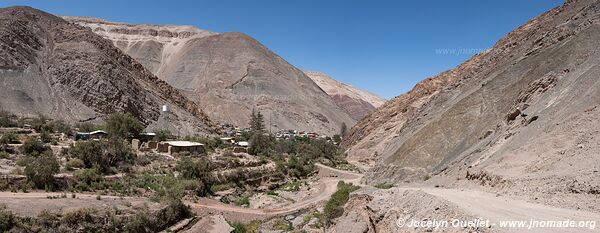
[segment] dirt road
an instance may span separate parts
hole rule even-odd
[[[245,217],[252,216],[253,219],[262,218],[266,218],[279,215],[284,215],[308,208],[328,199],[337,189],[337,183],[341,181],[357,183],[363,175],[355,173],[336,169],[319,164],[316,164],[320,179],[313,189],[319,190],[313,195],[284,207],[271,209],[253,209],[240,207],[226,204],[210,199],[204,198],[196,203],[192,202],[187,202],[193,210],[200,211],[209,211],[242,215]],[[90,206],[106,206],[116,204],[111,202],[126,200],[129,201],[142,201],[142,198],[122,198],[114,196],[102,196],[102,200],[96,200],[96,195],[90,194],[77,194],[77,199],[69,198],[62,198],[57,201],[53,199],[48,199],[49,196],[60,196],[61,193],[34,192],[24,193],[0,192],[0,204],[6,204],[10,209],[23,210],[18,212],[28,215],[33,216],[40,212],[42,207],[48,209],[61,209]],[[44,202],[44,205],[37,205],[41,208],[32,208],[28,207],[34,202]]]
[[[250,214],[257,218],[265,218],[293,213],[300,210],[309,208],[326,200],[337,190],[337,183],[341,181],[358,184],[363,175],[347,171],[332,168],[321,164],[315,164],[319,170],[317,175],[321,178],[315,188],[319,190],[316,194],[284,207],[269,209],[253,209],[229,205],[210,199],[203,199],[197,203],[187,203],[193,208],[210,209],[219,212],[230,212],[241,214]]]
[[[497,229],[502,232],[600,232],[599,227],[595,225],[600,223],[600,214],[582,211],[558,208],[502,197],[496,197],[494,194],[470,190],[445,189],[437,188],[405,188],[425,191],[425,192],[442,198],[453,203],[462,209],[480,218],[490,220],[492,227]],[[543,221],[564,221],[571,220],[577,224],[588,225],[581,227],[538,227],[544,224],[550,224]],[[539,226],[531,229],[527,229],[533,219],[535,224]],[[520,227],[516,225],[511,226],[508,224],[525,224]],[[522,221],[511,223],[506,221]]]

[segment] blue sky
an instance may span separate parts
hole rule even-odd
[[[505,34],[545,11],[562,4],[563,0],[505,0],[501,1],[483,0],[463,0],[453,1],[431,0],[380,1],[374,0],[236,0],[205,1],[201,0],[159,1],[151,0],[84,0],[2,0],[0,6],[27,5],[55,14],[79,16],[92,16],[114,21],[133,23],[174,24],[193,25],[203,29],[219,32],[241,31],[257,39],[292,64],[304,70],[322,71],[339,80],[370,91],[389,99],[409,90],[419,81],[458,65],[477,52],[490,47]]]

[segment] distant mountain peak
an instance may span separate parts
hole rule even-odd
[[[360,120],[369,113],[385,103],[386,100],[372,93],[335,80],[325,73],[316,71],[304,71],[318,86],[330,96],[333,98],[337,105],[342,108],[356,120]]]

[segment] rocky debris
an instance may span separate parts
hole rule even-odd
[[[211,119],[243,127],[249,122],[249,116],[253,109],[260,110],[270,125],[280,129],[291,129],[332,135],[338,132],[343,122],[350,126],[356,122],[341,108],[337,106],[334,100],[302,72],[252,38],[242,33],[216,33],[206,31],[190,26],[130,24],[109,22],[104,20],[74,17],[64,17],[69,21],[89,28],[94,32],[111,41],[124,52],[139,61],[142,65],[161,79],[183,92],[206,112]]]
[[[465,178],[468,180],[475,180],[479,182],[479,184],[484,186],[487,185],[494,187],[500,185],[509,185],[508,181],[504,180],[501,176],[495,175],[482,170],[475,172],[467,170]]]
[[[180,232],[187,233],[225,233],[232,232],[235,228],[231,227],[224,217],[220,214],[213,214],[215,215],[206,216],[202,217],[192,226]]]
[[[384,99],[372,93],[359,89],[347,84],[342,83],[321,72],[305,72],[307,76],[311,78],[314,82],[330,96],[333,98],[334,102],[356,120],[360,120],[361,119],[376,108],[382,105],[385,101]]]
[[[262,194],[263,193],[259,194],[256,194],[251,197],[250,198],[250,205],[249,207],[254,209],[269,208],[274,208],[283,207],[292,203],[292,202],[284,198],[272,195]],[[286,220],[291,221],[287,219],[288,216],[286,216]]]
[[[491,228],[470,226],[465,228],[461,227],[413,227],[409,226],[411,221],[425,221],[429,220],[448,221],[455,219],[466,221],[472,220],[477,218],[466,213],[452,203],[418,190],[404,190],[396,188],[392,188],[387,190],[361,190],[351,196],[344,208],[344,214],[336,220],[334,226],[328,229],[327,232],[494,232],[495,230]]]
[[[152,74],[132,58],[122,52],[109,41],[93,33],[88,29],[68,22],[60,18],[29,7],[11,7],[0,9],[0,64],[0,75],[4,81],[0,88],[1,104],[4,110],[26,115],[42,114],[55,118],[70,121],[83,121],[100,118],[115,112],[129,112],[147,126],[155,127],[159,117],[160,105],[168,105],[172,108],[173,119],[168,126],[173,132],[200,133],[215,132],[214,127],[206,115],[195,103],[186,98],[183,94]]]

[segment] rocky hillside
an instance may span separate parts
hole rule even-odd
[[[240,126],[246,126],[252,109],[257,109],[263,112],[265,119],[272,129],[295,129],[330,134],[337,133],[343,121],[351,126],[356,122],[306,75],[252,38],[242,33],[214,33],[187,26],[159,25],[137,25],[109,22],[97,19],[76,17],[65,17],[70,21],[88,27],[98,34],[110,40],[123,51],[138,60],[161,79],[181,90],[203,108],[211,118],[222,123],[230,123]]]
[[[358,121],[384,103],[386,100],[374,94],[340,82],[323,73],[317,72],[305,72],[314,82],[330,96],[332,97],[337,105],[343,109],[353,118]]]
[[[356,125],[344,142],[350,159],[361,162],[366,167],[374,167],[365,178],[366,182],[432,180],[447,178],[445,185],[459,182],[474,183],[496,190],[513,190],[505,192],[537,193],[531,196],[551,203],[555,193],[586,195],[597,194],[600,186],[597,176],[600,162],[600,134],[598,130],[600,97],[600,57],[596,48],[600,33],[600,2],[591,0],[570,1],[535,18],[498,41],[491,50],[473,57],[456,68],[423,81],[408,92],[389,101]]]
[[[2,81],[0,88],[0,108],[22,115],[35,115],[40,114],[73,122],[99,119],[113,112],[129,112],[150,128],[157,127],[161,105],[168,105],[173,109],[168,121],[160,126],[167,127],[174,132],[187,133],[206,133],[214,130],[212,124],[202,110],[179,91],[158,78],[133,59],[114,46],[112,42],[97,35],[87,28],[69,22],[53,15],[28,7],[12,7],[0,9],[0,77]]]

